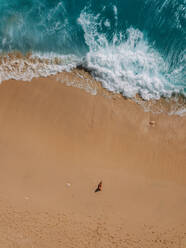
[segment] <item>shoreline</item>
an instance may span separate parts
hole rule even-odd
[[[73,72],[64,72],[45,78],[35,78],[30,82],[26,82],[11,80],[4,82],[0,85],[0,155],[1,159],[0,176],[1,186],[0,193],[1,209],[0,240],[5,248],[13,244],[19,247],[74,247],[80,248],[89,247],[129,247],[134,248],[143,247],[162,248],[167,247],[171,248],[184,247],[186,243],[186,204],[185,200],[186,180],[186,118],[174,115],[160,114],[156,115],[151,112],[144,112],[143,108],[133,101],[106,91],[84,71],[82,78]],[[103,192],[93,193],[96,187],[101,179],[103,183]],[[75,82],[77,87],[67,87],[64,82]],[[88,94],[82,87],[89,82]],[[93,94],[96,89],[97,95]]]
[[[98,88],[100,87],[101,82],[95,80],[91,74],[91,70],[83,66],[82,61],[77,62],[78,58],[68,56],[64,56],[55,54],[51,54],[41,55],[36,53],[28,52],[25,54],[23,54],[19,51],[15,51],[10,53],[1,54],[0,59],[0,66],[3,66],[0,69],[2,74],[1,77],[1,83],[10,80],[32,81],[34,78],[51,77],[51,76],[58,77],[58,75],[65,74],[65,72],[69,73],[76,73],[84,76],[84,74],[89,80],[94,82],[93,88],[98,87],[95,84],[99,85]],[[172,97],[166,97],[162,96],[160,99],[156,99],[144,100],[137,92],[136,96],[130,98],[122,95],[124,98],[131,99],[138,103],[142,105],[145,111],[151,111],[155,113],[160,113],[165,112],[171,115],[174,114],[182,116],[186,116],[186,96],[180,93],[172,93]],[[112,95],[121,94],[112,92],[107,89],[103,92],[108,92]],[[86,86],[83,82],[83,87],[87,88]],[[89,87],[89,91],[91,94],[91,87]],[[76,80],[79,80],[77,74]],[[10,77],[6,75],[11,75],[11,79]]]

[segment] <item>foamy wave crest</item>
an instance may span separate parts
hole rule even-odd
[[[55,54],[52,53],[48,54],[41,54],[37,53],[28,55],[27,56],[23,56],[20,54],[12,53],[7,55],[1,56],[0,61],[0,82],[11,79],[19,80],[28,81],[35,77],[46,77],[48,76],[57,74],[57,73],[65,70],[68,71],[75,67],[76,67],[80,60],[75,56],[72,55],[62,56]]]
[[[176,85],[171,82],[171,76],[169,72],[168,66],[164,60],[157,51],[150,46],[145,38],[143,33],[140,30],[129,27],[125,33],[116,33],[110,41],[103,32],[100,32],[102,25],[102,21],[99,14],[95,16],[86,8],[82,11],[78,21],[84,31],[84,35],[86,43],[89,47],[89,51],[86,55],[84,65],[91,70],[93,75],[97,80],[101,81],[104,87],[109,90],[114,92],[121,93],[125,96],[129,97],[133,97],[137,94],[140,94],[142,98],[146,100],[153,99],[158,99],[162,96],[169,97],[174,93],[183,93],[183,86]],[[117,14],[116,6],[114,6],[113,10],[116,16]]]

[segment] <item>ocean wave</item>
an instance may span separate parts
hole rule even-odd
[[[183,85],[176,85],[171,82],[173,77],[169,70],[169,66],[160,54],[156,50],[151,47],[141,31],[131,27],[127,29],[125,33],[119,33],[114,35],[111,42],[109,42],[105,34],[98,31],[101,25],[100,17],[99,15],[95,16],[86,9],[80,13],[82,14],[78,20],[84,31],[86,44],[89,48],[89,51],[86,55],[84,62],[84,66],[91,70],[94,77],[98,80],[102,82],[104,87],[111,91],[121,93],[125,96],[129,97],[133,97],[138,93],[144,100],[155,99],[160,99],[160,97],[169,97],[174,93],[184,93]],[[114,12],[117,16],[117,12],[114,5]]]
[[[30,80],[35,77],[52,75],[64,70],[70,70],[81,63],[97,80],[101,81],[103,86],[111,91],[120,93],[128,97],[133,97],[139,93],[143,99],[158,99],[162,97],[170,97],[174,94],[181,94],[186,96],[186,71],[185,67],[186,57],[186,21],[186,0],[128,0],[124,1],[120,0],[105,1],[91,0],[87,1],[67,0],[57,0],[53,1],[45,0],[36,1],[8,0],[1,0],[0,7],[1,22],[0,27],[0,49],[1,53],[0,74],[0,81],[12,78],[24,80]],[[20,51],[24,56],[11,56],[16,51]],[[33,54],[28,58],[25,54],[29,52]]]
[[[46,77],[48,76],[58,74],[56,73],[66,70],[64,71],[69,71],[77,66],[78,63],[80,63],[80,59],[74,55],[60,56],[57,54],[52,53],[48,54],[42,54],[38,53],[28,54],[25,56],[19,53],[10,53],[0,57],[0,82],[11,79],[27,81],[31,81],[33,77]]]

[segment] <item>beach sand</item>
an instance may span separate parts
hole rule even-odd
[[[26,82],[11,80],[4,82],[0,85],[0,248],[134,248],[186,248],[186,117],[174,116],[144,112],[143,108],[131,100],[107,92],[85,72],[81,70],[76,70],[72,72],[64,72],[55,76],[34,79],[30,82]],[[102,179],[103,184],[102,191],[95,193],[95,189]],[[76,83],[76,87],[66,86],[70,81],[72,85]],[[85,90],[81,88],[87,84],[91,85]],[[97,89],[96,96],[90,93]]]

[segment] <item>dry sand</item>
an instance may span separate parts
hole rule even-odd
[[[0,84],[0,248],[138,248],[186,248],[186,117],[172,116],[160,114],[145,113],[139,105],[118,95],[112,95],[100,89],[87,73],[80,71],[76,71],[47,78],[34,79],[30,82],[22,82],[11,80]],[[97,89],[97,95],[92,95],[81,89],[81,85],[88,82]],[[66,82],[78,82],[79,88],[71,87],[62,84],[59,80]],[[104,187],[101,192],[93,193],[101,179]]]

